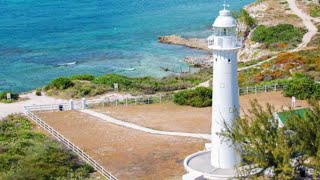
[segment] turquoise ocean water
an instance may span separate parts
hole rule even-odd
[[[185,56],[201,55],[206,52],[188,49],[184,47],[161,44],[157,43],[157,36],[177,34],[189,37],[207,37],[210,33],[209,28],[222,6],[223,0],[79,0],[57,0],[53,1],[43,0],[0,0],[0,91],[7,90],[18,92],[27,91],[41,86],[53,79],[62,76],[85,73],[97,75],[108,73],[115,73],[132,76],[148,76],[161,77],[171,74],[164,71],[159,67],[167,67],[176,71],[184,71],[189,68],[183,61]],[[230,2],[230,9],[237,10],[255,0],[237,0]],[[58,64],[68,63],[77,61],[77,65],[69,66],[58,66]],[[127,71],[126,68],[135,68],[135,71]]]

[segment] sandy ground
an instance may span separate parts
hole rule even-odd
[[[56,99],[51,97],[45,96],[36,96],[34,92],[31,93],[20,95],[20,98],[21,100],[17,102],[9,104],[0,103],[0,119],[4,118],[5,117],[10,114],[15,113],[23,113],[23,107],[26,106],[33,105],[52,104],[63,103],[68,102],[68,101],[60,99]]]
[[[150,128],[167,131],[189,132],[192,133],[210,133],[211,125],[211,108],[196,108],[185,106],[179,106],[169,102],[169,103],[146,105],[118,106],[101,107],[101,106],[95,108],[94,110],[111,116],[115,118]],[[272,92],[268,93],[263,93],[250,95],[240,96],[241,114],[247,113],[250,106],[251,100],[256,99],[260,104],[265,105],[267,102],[274,106],[277,111],[281,111],[283,108],[288,109],[291,105],[291,98],[284,97],[280,92]],[[297,100],[297,107],[307,107],[307,102]]]
[[[273,26],[279,24],[283,24],[285,23],[292,24],[298,27],[305,27],[299,18],[299,17],[295,16],[296,12],[289,8],[287,3],[282,3],[286,1],[272,0],[266,0],[254,3],[253,3],[246,6],[247,11],[259,22],[257,23],[268,26]]]
[[[67,103],[69,102],[69,100],[61,99],[53,97],[45,96],[47,95],[37,96],[35,94],[35,92],[31,92],[33,93],[21,94],[18,102],[11,103],[9,104],[1,103],[0,101],[0,120],[10,114],[17,113],[23,113],[23,108],[24,106],[37,105],[46,105],[50,104]],[[128,94],[112,93],[108,93],[103,95],[93,97],[93,99],[100,99],[107,98],[110,100],[120,99],[124,99],[127,97],[132,97],[132,96]],[[75,101],[80,101],[80,99],[75,99]]]
[[[38,116],[47,122],[63,135],[86,152],[113,174],[120,179],[180,179],[184,173],[183,164],[182,164],[185,157],[204,148],[206,141],[197,139],[158,135],[154,135],[133,130],[107,123],[77,111],[66,111],[62,112],[55,112],[39,113]]]

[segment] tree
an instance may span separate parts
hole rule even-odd
[[[304,117],[302,118],[296,115],[292,115],[292,116],[288,122],[287,120],[286,127],[295,132],[293,137],[296,144],[296,151],[303,155],[302,157],[302,161],[304,165],[315,170],[314,176],[317,177],[320,172],[320,133],[319,129],[320,125],[320,102],[314,100],[310,100],[309,103],[311,108],[307,110]]]
[[[275,175],[275,179],[290,179],[294,176],[295,168],[290,162],[294,154],[294,149],[292,146],[292,140],[287,137],[285,129],[278,128],[278,120],[273,117],[274,108],[268,104],[266,110],[254,100],[251,104],[251,108],[248,114],[243,117],[238,119],[232,127],[226,125],[227,130],[221,134],[226,138],[231,139],[234,143],[239,144],[239,151],[243,160],[243,165],[248,164],[253,164],[252,168],[262,168],[261,174],[265,170],[272,167]]]
[[[310,109],[307,110],[304,116],[299,115],[292,110],[283,128],[278,128],[278,121],[273,114],[274,109],[269,103],[265,109],[254,100],[251,104],[251,108],[248,115],[247,113],[243,118],[239,118],[232,126],[225,125],[227,130],[221,134],[224,138],[231,139],[234,143],[239,144],[239,149],[244,164],[252,164],[254,168],[261,168],[265,170],[269,168],[273,168],[274,179],[293,179],[299,176],[298,172],[298,168],[302,166],[312,168],[315,170],[314,177],[318,177],[320,170],[320,133],[318,129],[320,126],[320,103],[314,100],[310,101]]]
[[[284,95],[290,97],[294,96],[299,99],[308,99],[313,98],[320,99],[320,91],[319,93],[320,88],[320,84],[316,83],[311,77],[300,74],[295,74],[292,80],[288,81],[284,89]]]

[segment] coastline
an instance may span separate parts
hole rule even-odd
[[[243,7],[252,17],[256,19],[257,25],[274,26],[278,24],[283,24],[288,23],[300,28],[305,28],[305,27],[300,18],[289,7],[287,3],[279,2],[275,0],[267,0],[260,2],[253,2]],[[242,23],[240,27],[242,32],[249,32],[244,37],[244,47],[239,51],[238,58],[239,62],[245,62],[253,60],[261,59],[265,59],[276,55],[282,51],[280,50],[272,51],[268,49],[264,48],[262,44],[251,41],[251,36],[254,29],[250,30],[244,25]],[[206,46],[206,39],[192,38],[185,38],[180,36],[174,35],[159,37],[159,42],[164,43],[185,46],[194,49],[201,49],[210,52],[207,48],[202,48]],[[210,59],[210,54],[205,57],[186,57],[184,61],[191,65],[206,67],[210,66],[213,63]]]
[[[191,38],[191,41],[194,41],[190,44],[194,43],[195,44],[193,48],[196,49],[201,50],[208,51],[207,45],[205,39],[200,39],[200,40],[196,38]],[[33,96],[34,92],[34,90],[29,90],[21,93],[19,93],[22,98],[30,96],[29,100],[25,100],[27,101],[35,99],[35,100],[38,99]],[[198,58],[199,57],[187,56],[186,56],[184,60],[187,61],[193,61],[194,58]],[[14,104],[12,105],[15,105],[26,101],[20,101],[10,104],[6,104],[0,103],[0,105],[4,105],[5,106]],[[180,45],[183,45],[184,38],[180,37],[181,42]],[[204,56],[202,57],[199,58],[207,59],[208,60],[210,56]],[[203,65],[195,63],[193,66],[203,66]],[[209,67],[210,62],[205,65],[207,67]],[[53,98],[53,101],[58,100],[60,99]],[[197,44],[199,44],[200,47],[199,48]],[[173,43],[168,43],[171,44],[175,44]],[[48,101],[46,101],[46,102],[50,102]],[[188,45],[191,46],[193,45]],[[179,37],[178,35],[177,37]],[[188,38],[187,40],[189,40]],[[32,101],[31,103],[33,103]],[[50,101],[51,102],[51,99]]]

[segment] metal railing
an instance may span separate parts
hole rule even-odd
[[[239,88],[239,95],[245,95],[261,93],[261,92],[265,93],[275,91],[279,91],[284,89],[284,85],[280,84],[273,84],[271,85],[256,86],[252,86],[248,87],[250,86],[243,88]]]
[[[96,105],[105,106],[121,106],[121,105],[125,106],[132,105],[151,104],[162,103],[168,101],[173,101],[173,94],[159,94],[155,95],[151,95],[143,96],[119,98],[120,99],[113,99],[107,98],[101,99],[87,100],[86,103],[87,109]],[[80,108],[76,107],[74,108],[78,109]]]
[[[41,127],[48,132],[59,141],[69,149],[71,150],[84,160],[86,162],[89,164],[97,171],[106,178],[110,180],[116,180],[118,179],[111,174],[111,173],[106,170],[92,158],[82,150],[67,139],[49,125],[34,114],[33,115],[32,111],[39,111],[39,110],[43,111],[54,110],[55,107],[56,109],[56,105],[49,106],[47,105],[42,105],[38,106],[28,106],[24,107],[24,112],[26,116],[30,117],[32,121],[33,121]]]

